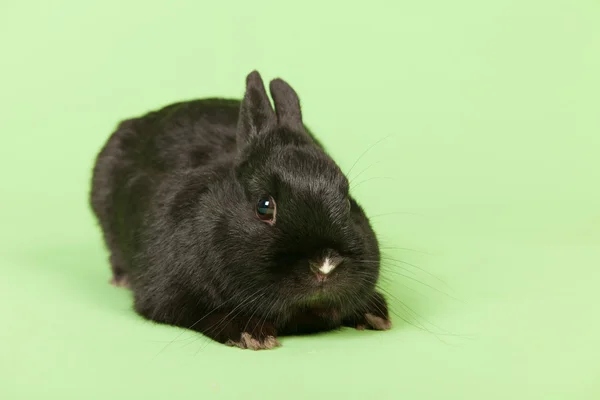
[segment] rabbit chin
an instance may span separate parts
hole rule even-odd
[[[336,300],[340,300],[338,296],[336,296],[337,290],[337,285],[333,282],[326,281],[322,282],[314,282],[314,286],[310,289],[305,297],[302,302],[304,305],[311,306],[324,306],[336,304]]]

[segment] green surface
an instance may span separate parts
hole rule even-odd
[[[371,1],[352,8],[348,2],[232,2],[76,1],[1,2],[0,9],[0,188],[0,399],[166,399],[219,398],[338,399],[600,399],[600,290],[600,5],[594,1]],[[345,331],[308,338],[284,338],[280,350],[260,352],[244,351],[210,343],[200,335],[145,322],[130,310],[130,294],[110,286],[107,256],[86,202],[92,160],[118,120],[179,100],[213,95],[242,96],[245,75],[256,67],[267,80],[282,75],[300,92],[307,122],[347,172],[367,147],[390,135],[362,157],[350,175],[356,177],[354,192],[373,218],[387,257],[384,284],[395,314],[393,330],[385,333]]]

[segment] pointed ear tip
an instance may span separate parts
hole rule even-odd
[[[276,79],[271,80],[270,85],[270,87],[275,87],[284,85],[287,86],[289,85],[282,79],[280,78],[274,78]]]
[[[295,93],[294,89],[284,80],[280,78],[276,78],[271,81],[269,85],[270,92],[273,94],[274,92],[285,93]]]
[[[248,85],[252,83],[257,83],[261,84],[262,82],[262,78],[260,74],[257,70],[253,70],[248,74],[246,78],[246,82]]]

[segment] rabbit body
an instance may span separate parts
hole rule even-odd
[[[92,177],[91,205],[101,227],[110,256],[113,284],[133,290],[135,310],[147,319],[198,331],[221,343],[251,349],[266,349],[280,346],[277,336],[318,332],[349,326],[359,329],[389,329],[391,325],[385,299],[375,289],[379,274],[379,250],[376,237],[362,208],[349,194],[348,180],[303,123],[297,93],[282,79],[272,80],[270,89],[275,105],[273,111],[260,75],[255,70],[247,78],[245,95],[242,101],[216,98],[181,102],[121,123],[98,154]]]

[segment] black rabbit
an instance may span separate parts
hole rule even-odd
[[[277,335],[312,333],[349,326],[359,329],[389,329],[391,324],[385,299],[375,289],[379,275],[380,257],[377,239],[363,210],[349,194],[349,184],[345,175],[303,124],[298,96],[288,84],[279,78],[270,82],[270,91],[275,107],[273,111],[260,74],[256,70],[247,76],[244,100],[206,99],[174,104],[141,117],[123,121],[98,155],[93,173],[91,204],[101,226],[110,255],[114,285],[132,288],[136,312],[151,320],[195,330],[221,343],[252,349],[265,349],[279,346]]]

